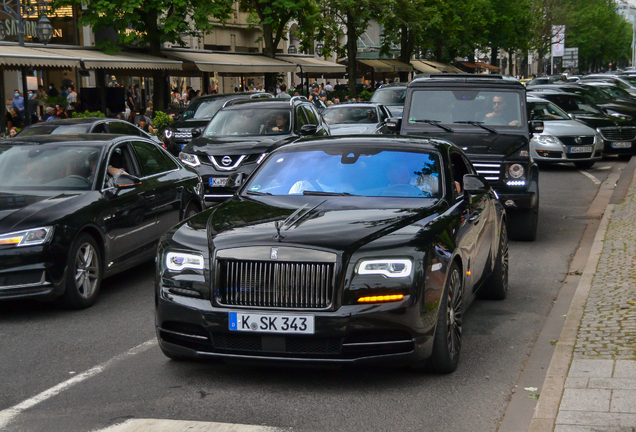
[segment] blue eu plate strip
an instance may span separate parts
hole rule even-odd
[[[237,313],[235,312],[230,312],[229,315],[229,326],[230,330],[237,330]]]

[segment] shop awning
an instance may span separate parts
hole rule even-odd
[[[262,55],[252,54],[230,53],[222,53],[206,51],[182,50],[163,50],[162,52],[171,58],[193,63],[200,71],[207,72],[228,73],[233,74],[274,73],[295,72],[297,65],[280,60],[270,58]]]
[[[482,67],[475,64],[476,63],[468,62],[461,62],[462,65],[469,68],[473,69],[477,69]]]
[[[298,56],[282,55],[277,58],[296,65],[303,73],[320,74],[341,73],[343,76],[346,72],[346,67],[343,65],[325,60],[316,58],[309,56]]]
[[[395,72],[395,68],[391,65],[382,60],[374,59],[358,59],[358,62],[372,69],[374,73],[391,73]]]
[[[494,71],[500,71],[501,69],[501,68],[482,62],[475,62],[475,66],[476,65],[479,67],[485,68]]]
[[[56,48],[52,46],[48,46],[45,48],[37,48],[38,51],[60,56],[74,57],[82,61],[86,69],[105,69],[160,70],[182,70],[182,62],[134,52],[119,52],[112,54],[107,54],[95,49]]]
[[[410,72],[414,69],[411,65],[407,64],[395,59],[383,59],[381,61],[393,67],[395,72]]]
[[[434,61],[426,60],[419,60],[423,63],[427,65],[436,69],[436,72],[453,73],[463,73],[465,72],[451,65],[446,64]]]
[[[80,64],[78,58],[71,56],[54,53],[44,52],[39,49],[28,47],[21,47],[15,43],[10,45],[0,45],[0,66],[11,67],[30,67],[53,68],[67,68],[78,67]]]
[[[416,70],[422,73],[438,73],[441,72],[437,69],[419,60],[412,60],[411,63]]]

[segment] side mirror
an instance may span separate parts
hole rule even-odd
[[[192,129],[191,133],[192,137],[193,138],[197,138],[201,136],[203,132],[200,128],[194,128],[196,129]]]
[[[226,186],[226,187],[231,188],[236,188],[240,187],[243,183],[243,179],[244,175],[243,173],[235,173],[237,172],[230,174],[227,179]]]
[[[119,174],[114,177],[113,182],[115,188],[119,190],[126,189],[134,188],[142,183],[140,179],[135,176],[127,174]]]
[[[575,120],[575,116],[571,113],[568,113],[568,116],[571,118],[569,119]]]
[[[489,187],[488,186],[484,179],[477,175],[468,174],[463,176],[464,192],[470,195],[476,195],[483,194],[487,192]]]
[[[182,116],[182,114],[178,114],[173,117],[173,121],[176,121],[181,120]]]
[[[402,118],[394,117],[386,119],[386,125],[389,130],[390,131],[394,133],[399,133],[400,131],[402,122]]]
[[[317,125],[311,124],[306,124],[301,127],[300,134],[304,136],[307,136],[316,134],[317,130]]]
[[[534,120],[530,121],[530,132],[534,134],[535,133],[539,134],[543,132],[544,130],[544,122],[539,120]]]

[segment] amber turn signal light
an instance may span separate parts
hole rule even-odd
[[[396,294],[398,295],[390,295],[374,296],[370,296],[362,297],[358,299],[358,302],[362,303],[379,302],[383,302],[398,301],[403,299],[405,295],[401,294]]]

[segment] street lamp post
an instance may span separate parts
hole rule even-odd
[[[48,2],[44,0],[27,4],[22,3],[18,0],[11,2],[7,2],[7,0],[2,0],[0,7],[2,11],[17,23],[18,41],[21,47],[25,46],[24,38],[25,34],[24,20],[34,16],[40,15],[36,30],[36,34],[39,40],[45,45],[49,43],[55,30],[43,11],[48,10]],[[29,126],[31,119],[31,115],[28,106],[27,68],[22,66],[21,71],[22,78],[23,96],[25,109],[24,124]],[[0,20],[0,42],[6,37],[6,29]],[[0,120],[0,131],[4,131],[4,114]],[[3,82],[0,85],[0,95],[4,100]]]

